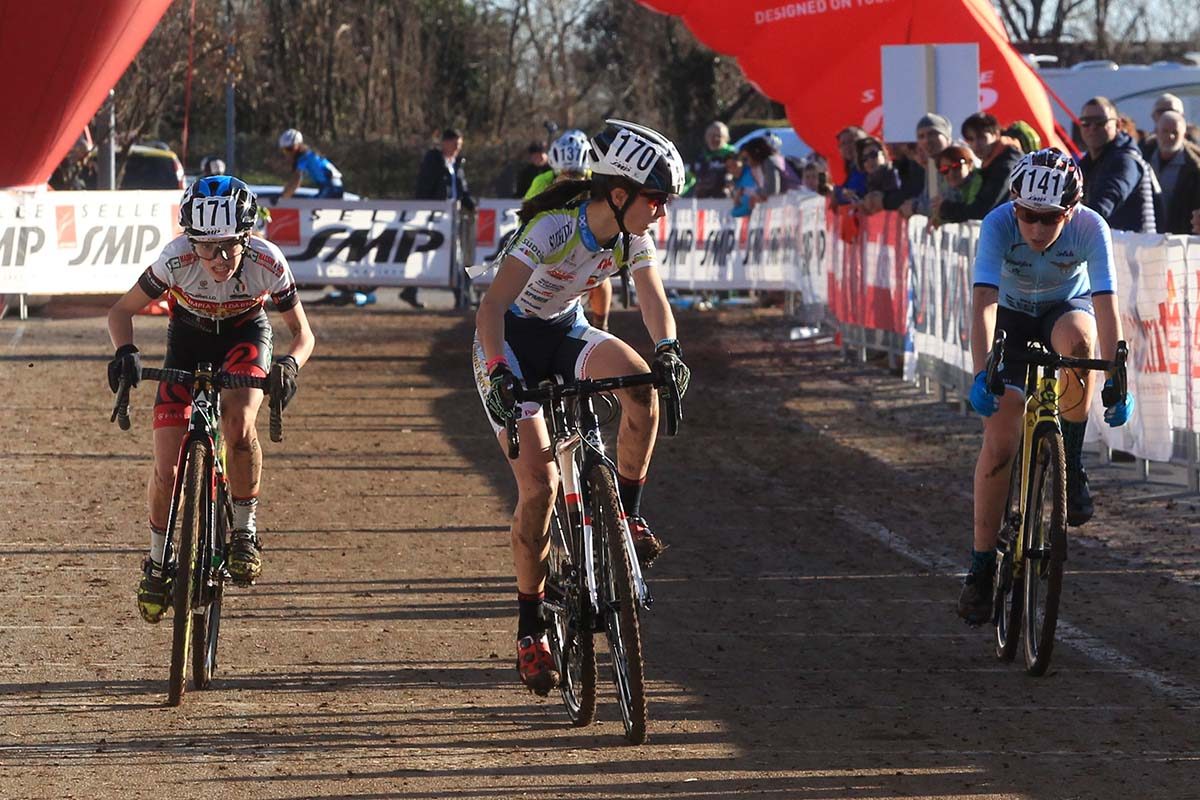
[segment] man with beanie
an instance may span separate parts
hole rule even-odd
[[[918,160],[927,165],[932,164],[936,165],[938,156],[944,148],[950,145],[953,134],[953,130],[949,119],[942,115],[932,112],[926,114],[917,122],[916,135]],[[930,215],[931,211],[931,198],[927,182],[926,187],[918,197],[904,202],[900,207],[900,213],[906,217],[916,214]],[[938,176],[938,195],[944,194],[947,188],[944,179]]]

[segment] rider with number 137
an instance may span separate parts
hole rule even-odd
[[[502,449],[508,448],[504,422],[516,416],[522,446],[518,458],[509,462],[518,486],[518,500],[512,522],[511,535],[518,590],[517,666],[522,682],[538,695],[547,695],[559,681],[542,622],[549,519],[557,490],[558,476],[541,407],[536,403],[513,404],[507,388],[512,378],[529,387],[555,375],[568,379],[601,378],[649,371],[645,360],[627,343],[587,323],[579,298],[627,264],[636,288],[644,324],[655,346],[656,359],[673,362],[683,392],[689,374],[682,362],[674,321],[657,267],[657,257],[649,226],[665,214],[667,203],[683,189],[684,165],[675,146],[658,132],[627,122],[609,119],[607,128],[592,140],[591,179],[559,182],[523,204],[519,215],[521,227],[497,258],[498,273],[479,305],[473,363],[478,390]],[[641,496],[657,431],[658,401],[652,386],[639,386],[616,392],[622,411],[617,446],[618,489],[640,560],[647,565],[665,548],[640,515]]]
[[[168,243],[155,261],[108,313],[108,329],[116,352],[107,369],[110,388],[116,393],[122,376],[135,386],[140,376],[140,354],[133,342],[133,315],[166,292],[170,311],[165,368],[192,371],[202,361],[233,374],[266,377],[272,362],[272,329],[263,306],[269,295],[293,335],[287,354],[278,359],[281,385],[268,387],[287,403],[295,393],[297,373],[312,353],[314,339],[285,257],[273,243],[251,235],[257,216],[257,198],[241,180],[230,176],[201,177],[186,190],[179,205],[182,234]],[[154,467],[147,486],[151,547],[137,592],[137,606],[146,622],[157,623],[171,604],[173,565],[163,562],[178,452],[191,414],[191,395],[186,386],[161,382],[154,403],[153,430]],[[235,583],[249,584],[260,575],[262,564],[255,520],[262,459],[254,424],[264,393],[258,388],[230,389],[221,392],[221,423],[223,440],[228,450],[227,473],[234,514],[228,569]]]
[[[1101,359],[1111,360],[1122,335],[1109,225],[1095,211],[1079,204],[1083,194],[1082,177],[1073,159],[1053,147],[1027,154],[1015,165],[1010,178],[1011,201],[995,208],[983,219],[974,267],[971,351],[976,376],[969,397],[972,407],[985,418],[983,443],[974,475],[975,502],[972,562],[958,602],[958,614],[973,625],[991,620],[996,546],[1013,459],[1017,457],[1024,406],[1025,364],[1009,363],[1001,371],[1006,393],[997,398],[987,388],[984,369],[996,329],[1003,330],[1015,346],[1035,340],[1058,354],[1090,359],[1098,342]],[[1060,377],[1060,403],[1067,476],[1067,522],[1071,527],[1085,524],[1094,513],[1087,478],[1081,464],[1081,453],[1095,372],[1063,370]],[[1113,427],[1126,424],[1135,405],[1131,393],[1125,400],[1105,410],[1105,421]]]

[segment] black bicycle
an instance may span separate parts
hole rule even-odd
[[[1054,642],[1067,548],[1065,452],[1059,416],[1058,369],[1112,371],[1113,386],[1103,389],[1103,403],[1107,407],[1123,401],[1127,388],[1126,363],[1129,348],[1120,340],[1113,361],[1062,356],[1032,342],[1015,351],[1006,347],[1006,333],[998,330],[986,366],[986,382],[992,394],[1003,395],[1005,387],[998,370],[1006,362],[1026,365],[1024,388],[1026,400],[1019,453],[1014,460],[998,542],[998,556],[994,575],[993,620],[996,625],[996,654],[1001,660],[1012,661],[1023,635],[1026,671],[1035,677],[1044,674],[1049,664]]]
[[[186,673],[190,653],[194,688],[207,690],[217,667],[217,649],[224,584],[231,579],[225,563],[232,521],[232,506],[225,473],[224,450],[220,432],[220,393],[222,389],[255,388],[266,390],[272,379],[213,371],[211,363],[200,363],[194,372],[171,369],[142,368],[141,379],[162,381],[191,388],[192,411],[180,451],[169,516],[164,568],[173,577],[173,641],[169,674],[168,705],[180,705],[186,688]],[[130,386],[126,378],[121,379],[111,420],[127,431],[130,427],[128,408]],[[282,441],[281,409],[273,396],[270,405],[270,435],[273,442]]]
[[[513,390],[517,400],[542,403],[562,482],[550,521],[550,548],[545,603],[550,647],[560,676],[560,689],[570,720],[577,726],[589,725],[595,717],[597,668],[593,635],[603,630],[607,638],[611,666],[626,739],[637,745],[647,738],[647,710],[643,654],[639,610],[650,608],[652,597],[641,570],[617,489],[616,466],[606,452],[600,428],[615,416],[619,405],[609,392],[629,387],[651,385],[658,387],[666,435],[676,436],[683,416],[675,371],[656,363],[653,372],[569,383],[545,382],[536,388]],[[510,459],[519,455],[519,439],[515,420],[507,424]],[[603,420],[595,405],[598,396],[608,409]]]

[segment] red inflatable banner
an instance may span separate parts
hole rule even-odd
[[[6,123],[0,127],[0,188],[45,183],[82,132],[159,21],[171,0],[95,0],[85,3],[8,2],[0,4],[0,73],[6,77],[0,89],[0,105],[5,111]]]
[[[980,108],[996,116],[1003,126],[1021,118],[1038,130],[1044,143],[1063,145],[1055,133],[1050,101],[1038,77],[1012,48],[1001,23],[988,0],[743,0],[734,4],[702,0],[638,0],[651,9],[680,17],[697,38],[713,50],[736,57],[746,77],[755,83],[764,94],[785,105],[794,128],[807,143],[830,160],[832,168],[841,173],[835,138],[838,129],[855,124],[876,135],[882,132],[881,45],[978,43],[980,63]]]

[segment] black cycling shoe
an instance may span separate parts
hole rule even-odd
[[[1094,512],[1094,504],[1090,494],[1086,471],[1081,468],[1076,475],[1068,474],[1067,481],[1067,524],[1072,527],[1081,526],[1090,520]]]
[[[253,531],[236,530],[232,532],[230,547],[226,565],[231,578],[235,584],[246,586],[251,585],[260,577],[262,570],[261,548],[257,536]]]
[[[645,519],[639,516],[629,516],[627,520],[634,543],[634,548],[642,569],[649,568],[662,553],[667,549],[667,545],[653,533]]]
[[[985,575],[970,572],[966,575],[957,605],[957,614],[970,625],[977,626],[992,621],[993,615],[993,575],[991,571]]]

